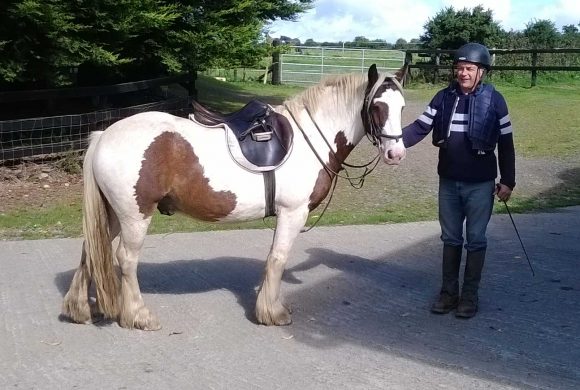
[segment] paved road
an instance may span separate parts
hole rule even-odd
[[[258,230],[148,236],[139,273],[144,298],[164,323],[161,332],[127,331],[113,323],[78,325],[59,321],[60,304],[79,259],[80,239],[0,242],[0,389],[450,389],[507,389],[511,388],[580,389],[580,274],[580,206],[548,214],[514,216],[535,268],[536,276],[532,277],[508,217],[495,215],[490,226],[490,245],[479,316],[469,321],[429,314],[428,307],[438,289],[440,248],[437,222],[371,226],[318,228],[299,237],[284,278],[283,297],[293,309],[293,324],[286,327],[257,326],[252,319],[255,291],[271,238],[270,230]]]

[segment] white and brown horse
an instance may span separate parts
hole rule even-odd
[[[104,131],[93,133],[84,161],[83,247],[81,260],[63,304],[63,315],[77,323],[89,323],[97,310],[107,318],[118,320],[122,327],[150,330],[160,329],[159,321],[143,302],[137,278],[138,260],[152,216],[161,201],[170,199],[172,208],[200,220],[218,222],[264,218],[266,205],[262,173],[248,171],[234,162],[224,142],[224,132],[186,119],[159,112],[146,112],[120,120]],[[291,315],[280,301],[280,283],[289,252],[309,213],[323,201],[330,189],[333,176],[352,150],[366,134],[377,143],[383,159],[387,164],[398,164],[405,157],[405,149],[401,140],[401,114],[404,102],[399,80],[401,75],[379,74],[374,65],[369,69],[368,77],[358,74],[340,75],[327,79],[273,109],[286,117],[294,130],[293,145],[290,155],[275,171],[275,209],[277,223],[262,282],[257,297],[255,312],[257,322],[268,325],[283,325],[291,323]],[[96,304],[92,314],[89,302],[89,289],[91,282],[95,285]],[[114,254],[112,240],[118,236],[120,241]]]

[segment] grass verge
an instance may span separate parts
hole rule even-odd
[[[515,130],[514,136],[518,155],[531,159],[557,159],[578,165],[580,145],[580,85],[554,84],[525,88],[501,84],[497,86],[508,102]],[[375,173],[369,179],[369,183],[360,191],[354,191],[344,183],[340,183],[332,203],[318,225],[343,225],[409,222],[437,219],[436,193],[433,188],[426,189],[407,188],[414,179],[407,176],[395,178],[394,191],[386,188],[384,175]],[[35,209],[14,210],[0,215],[0,239],[33,239],[81,236],[81,208],[80,199],[76,202]],[[264,85],[257,83],[227,83],[200,76],[197,82],[200,101],[222,111],[232,111],[254,98],[259,98],[272,104],[278,104],[301,91],[301,87]],[[512,211],[518,213],[544,211],[559,207],[580,205],[580,167],[573,167],[560,174],[561,183],[540,194],[529,195],[517,191],[509,204]],[[272,218],[245,223],[227,224],[212,224],[200,222],[178,215],[171,217],[155,215],[149,233],[157,233],[273,227],[276,223]],[[436,91],[443,86],[423,86],[406,90],[406,100],[427,104]],[[320,216],[322,206],[311,214],[308,224],[314,223]],[[496,213],[505,213],[505,205],[497,203],[495,207]]]

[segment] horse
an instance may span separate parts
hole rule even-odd
[[[382,161],[395,166],[406,156],[402,140],[401,115],[405,103],[401,85],[404,67],[394,74],[379,73],[373,64],[366,74],[351,74],[330,76],[277,106],[268,107],[291,127],[293,141],[286,158],[271,170],[276,183],[270,206],[263,173],[240,166],[225,146],[224,131],[229,126],[217,124],[229,116],[216,114],[209,121],[210,125],[160,112],[144,112],[119,120],[103,131],[92,132],[84,158],[83,225],[84,238],[80,264],[76,270],[62,305],[62,316],[75,323],[92,323],[96,317],[117,321],[121,327],[145,330],[161,329],[160,321],[144,303],[137,277],[138,260],[155,208],[168,214],[177,211],[203,221],[221,222],[262,219],[270,207],[276,216],[276,226],[255,305],[256,323],[267,325],[286,325],[291,323],[291,315],[280,299],[280,284],[291,247],[307,220],[309,213],[323,201],[348,155],[365,135],[376,145]],[[91,282],[94,286],[95,298],[89,301]],[[112,242],[117,236],[118,244],[115,251]]]

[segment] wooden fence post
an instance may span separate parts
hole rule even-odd
[[[403,80],[403,87],[405,87],[407,83],[407,79],[411,80],[411,71],[410,66],[412,63],[412,53],[408,51],[405,51],[404,67],[405,71],[404,72],[405,76]]]
[[[537,64],[537,58],[538,54],[535,50],[533,53],[532,51],[532,62],[531,81],[531,85],[532,87],[536,86],[537,72],[536,68]]]
[[[274,39],[272,43],[274,49],[272,53],[272,85],[281,85],[281,69],[280,52],[277,48],[281,42],[277,39]]]
[[[192,69],[190,69],[187,74],[187,76],[186,81],[181,84],[187,89],[188,93],[188,95],[194,99],[195,100],[197,100],[197,90],[195,85],[196,83],[197,75],[197,71]]]
[[[436,66],[434,70],[433,77],[433,84],[435,84],[438,82],[439,76],[439,72],[440,60],[441,56],[440,52],[437,52],[435,58],[435,64]]]

